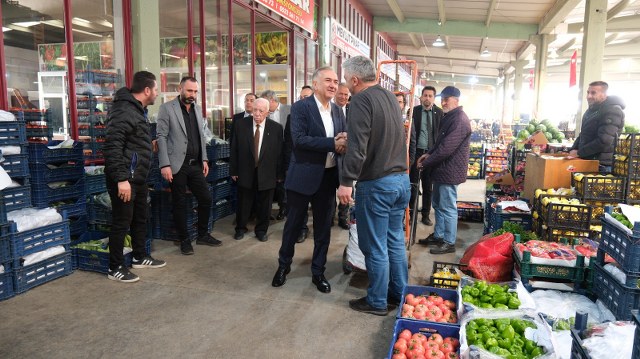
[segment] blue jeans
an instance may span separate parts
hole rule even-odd
[[[457,185],[446,184],[435,182],[433,184],[432,204],[435,214],[435,221],[434,236],[438,238],[443,238],[445,242],[453,245],[456,241],[458,216],[457,209]]]
[[[355,199],[356,203],[356,216],[359,247],[365,256],[365,262],[369,280],[369,286],[367,290],[367,303],[376,309],[387,309],[387,296],[400,300],[402,291],[408,280],[408,266],[403,229],[403,218],[410,196],[410,187],[409,176],[405,174],[393,174],[374,180],[357,182]]]

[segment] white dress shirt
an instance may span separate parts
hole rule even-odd
[[[270,118],[276,122],[281,124],[283,127],[284,129],[284,125],[281,121],[280,117],[280,110],[281,104],[278,104],[277,108],[269,115],[269,119]]]
[[[322,104],[314,94],[314,98],[318,107],[323,123],[327,137],[333,138],[335,137],[333,124],[331,112],[331,103],[329,102],[327,108]],[[326,159],[325,168],[331,168],[336,165],[335,156],[335,152],[329,152]]]

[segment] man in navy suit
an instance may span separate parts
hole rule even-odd
[[[293,148],[285,184],[288,202],[288,213],[284,228],[282,242],[279,252],[279,266],[271,285],[280,288],[286,281],[286,275],[290,272],[296,241],[300,234],[308,207],[311,202],[313,217],[314,247],[311,269],[312,273],[312,282],[322,293],[330,293],[331,287],[324,275],[326,261],[329,244],[333,209],[335,205],[336,189],[339,183],[338,172],[340,157],[346,150],[346,124],[344,114],[331,100],[336,94],[339,82],[335,71],[329,67],[321,67],[314,72],[313,83],[314,95],[294,103],[291,109],[290,125]]]

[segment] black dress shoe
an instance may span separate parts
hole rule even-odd
[[[444,240],[440,238],[435,237],[434,232],[424,239],[422,239],[418,240],[418,244],[429,246],[434,245],[436,246],[442,244]]]
[[[278,213],[276,217],[277,220],[282,220],[284,219],[286,215],[285,210],[284,208],[280,208]]]
[[[386,316],[388,313],[388,308],[381,309],[375,308],[367,303],[366,296],[361,298],[352,300],[349,301],[349,305],[351,309],[361,312],[382,316]]]
[[[342,219],[341,218],[338,222],[339,227],[343,228],[341,229],[349,230],[349,226],[346,220]]]
[[[297,238],[296,243],[301,243],[305,241],[308,236],[308,229],[303,229],[301,232],[300,236]]]
[[[286,280],[286,275],[290,273],[290,267],[279,267],[273,278],[272,282],[272,286],[275,287],[279,287],[285,284]]]
[[[194,251],[190,241],[183,241],[180,243],[181,253],[184,255],[193,255],[194,253]]]
[[[237,231],[236,233],[235,231],[234,238],[236,240],[240,240],[244,238],[244,236],[245,232],[241,231]]]
[[[209,234],[204,234],[206,235],[199,236],[195,243],[198,245],[205,245],[217,247],[222,245],[222,242],[218,240],[214,237]]]
[[[422,224],[429,226],[432,226],[433,224],[433,223],[430,219],[428,215],[424,216],[422,216]]]
[[[324,276],[325,275],[313,275],[312,278],[312,282],[317,288],[320,292],[325,293],[329,293],[331,292],[331,288],[330,284]]]
[[[266,233],[262,233],[260,234],[256,234],[257,239],[261,242],[266,242],[268,239],[268,235]]]
[[[431,248],[430,251],[431,254],[437,254],[454,253],[455,251],[455,245],[444,242],[443,242],[435,248]]]

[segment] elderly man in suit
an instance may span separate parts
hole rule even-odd
[[[256,223],[254,231],[258,240],[262,242],[267,241],[271,207],[274,189],[278,180],[282,180],[284,176],[282,162],[283,136],[282,126],[274,121],[268,118],[268,100],[260,98],[255,101],[253,115],[239,120],[235,127],[237,135],[231,143],[230,172],[232,179],[238,183],[238,205],[236,213],[236,225],[234,238],[238,240],[242,239],[247,231],[247,223],[255,197],[257,198],[256,209]]]
[[[331,287],[324,275],[326,261],[330,238],[332,210],[335,205],[335,195],[338,184],[339,154],[346,152],[346,125],[344,116],[336,104],[331,102],[338,88],[338,77],[331,67],[323,67],[316,70],[313,75],[313,83],[314,95],[294,103],[291,110],[291,136],[293,144],[293,150],[285,183],[287,194],[289,210],[284,228],[282,242],[279,252],[279,266],[272,281],[272,286],[279,287],[285,284],[287,275],[290,271],[294,253],[294,248],[303,226],[303,222],[310,202],[312,206],[314,237],[314,248],[311,268],[312,274],[312,282],[322,293],[330,293]]]
[[[291,106],[280,103],[276,93],[272,90],[266,90],[261,93],[260,97],[268,100],[269,104],[269,118],[281,125],[284,130],[288,121],[291,109]],[[286,195],[283,183],[279,182],[276,187],[275,194],[275,198],[278,203],[279,209],[278,213],[275,219],[280,220],[284,219],[286,212]]]
[[[192,77],[185,77],[181,80],[179,89],[180,95],[175,99],[161,105],[158,115],[157,128],[159,164],[163,178],[171,184],[173,211],[174,221],[181,239],[181,251],[183,255],[190,255],[194,253],[188,233],[186,217],[186,189],[187,185],[198,201],[198,235],[196,243],[200,245],[219,246],[223,243],[211,236],[208,228],[212,198],[205,178],[209,170],[203,130],[206,125],[203,119],[201,109],[195,102],[198,91],[198,81]]]

